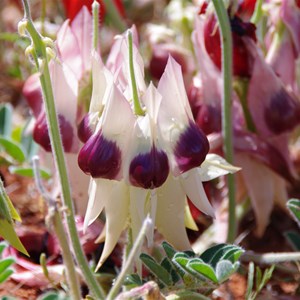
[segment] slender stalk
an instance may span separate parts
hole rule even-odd
[[[292,252],[272,253],[260,254],[254,253],[250,251],[246,251],[241,257],[240,260],[243,262],[251,262],[251,261],[257,264],[269,265],[287,262],[300,262],[300,252]]]
[[[128,38],[129,58],[129,67],[131,83],[132,92],[133,100],[134,111],[136,115],[144,115],[144,112],[140,104],[138,94],[136,82],[135,77],[134,67],[133,60],[133,47],[132,34],[131,30],[128,30]]]
[[[140,247],[149,228],[151,228],[152,224],[152,220],[148,216],[144,221],[140,231],[133,246],[129,255],[121,272],[117,278],[114,285],[111,289],[106,299],[107,300],[114,300],[117,295],[127,274],[136,258],[137,253]]]
[[[92,294],[98,299],[104,299],[104,293],[97,281],[94,275],[90,269],[86,258],[82,249],[77,231],[74,215],[74,211],[68,177],[62,142],[59,130],[58,120],[56,112],[48,64],[46,52],[46,47],[40,35],[35,28],[31,19],[29,6],[28,4],[28,0],[22,0],[25,12],[25,18],[27,22],[27,28],[26,28],[32,39],[36,57],[44,60],[43,69],[40,75],[40,79],[45,107],[50,139],[55,163],[58,171],[61,187],[63,204],[67,207],[68,211],[65,215],[67,221],[67,225],[74,253],[78,264],[82,272],[86,282]],[[39,64],[36,68],[40,69]],[[36,58],[35,61],[39,61]]]
[[[223,86],[222,115],[222,133],[224,141],[224,152],[225,158],[229,163],[233,164],[233,137],[231,110],[232,104],[232,39],[230,23],[223,0],[212,0],[214,5],[222,37],[222,64]],[[227,177],[229,208],[228,228],[227,239],[227,243],[233,243],[236,235],[235,199],[235,187],[234,176],[228,173]]]

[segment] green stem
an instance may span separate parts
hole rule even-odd
[[[127,274],[136,258],[137,253],[142,243],[147,232],[152,225],[152,221],[148,216],[144,221],[139,233],[128,257],[123,268],[122,268],[121,272],[117,278],[106,299],[107,300],[114,300],[117,295]]]
[[[141,107],[139,100],[137,87],[135,77],[134,67],[133,60],[133,48],[132,33],[129,29],[128,31],[128,38],[129,58],[129,67],[131,83],[134,110],[135,114],[140,116],[144,115],[144,112],[142,108]]]
[[[231,115],[232,101],[232,42],[231,27],[225,6],[223,0],[212,0],[217,16],[222,39],[221,43],[222,47],[222,64],[223,86],[222,116],[222,133],[224,141],[224,152],[225,158],[229,163],[233,164],[233,140],[232,119]],[[236,234],[235,199],[235,184],[233,175],[229,174],[227,177],[228,190],[229,210],[227,242],[233,244]]]
[[[93,23],[93,48],[97,53],[98,51],[98,46],[99,28],[99,10],[100,6],[99,2],[94,0],[93,4],[92,5]]]
[[[105,7],[107,16],[109,17],[109,21],[110,20],[112,25],[121,32],[124,32],[127,28],[126,24],[123,19],[119,12],[116,8],[113,1],[111,0],[104,0]]]
[[[86,258],[82,249],[77,231],[74,215],[74,211],[67,171],[62,142],[59,129],[58,120],[56,112],[52,87],[46,52],[46,47],[42,40],[42,38],[35,28],[31,19],[29,7],[27,0],[22,0],[23,2],[25,13],[25,19],[27,19],[27,30],[31,37],[35,51],[35,55],[37,58],[41,58],[45,61],[42,72],[40,75],[40,81],[42,89],[50,138],[54,159],[59,176],[61,187],[63,204],[69,210],[65,215],[67,221],[67,225],[74,253],[78,264],[81,270],[87,284],[92,294],[98,299],[104,299],[104,293],[102,289],[99,285],[94,275],[90,269]],[[39,65],[37,65],[37,66],[39,70]]]

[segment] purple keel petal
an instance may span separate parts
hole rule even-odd
[[[85,173],[90,175],[94,178],[98,178],[115,179],[119,173],[121,166],[121,152],[119,148],[116,143],[105,138],[101,132],[99,132],[91,137],[83,147],[80,152],[78,158],[78,162],[79,166]]]
[[[191,121],[186,129],[180,136],[175,147],[174,153],[178,167],[181,174],[195,167],[199,167],[204,160],[209,150],[209,144],[207,138],[204,134],[196,124]]]
[[[154,145],[150,152],[137,155],[132,161],[129,168],[129,176],[131,184],[135,186],[140,187],[147,189],[151,189],[156,188],[162,185],[166,180],[168,176],[169,172],[169,165],[167,156],[164,151],[158,151]]]

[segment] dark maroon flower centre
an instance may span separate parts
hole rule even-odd
[[[94,178],[98,178],[115,179],[119,172],[121,167],[121,152],[115,141],[110,141],[103,136],[102,132],[92,135],[85,144],[80,151],[78,158],[78,162],[79,166],[86,174],[90,175]]]
[[[190,121],[189,125],[183,133],[181,134],[175,147],[175,151],[174,152],[177,164],[181,174],[193,168],[201,165],[205,158],[209,150],[209,143],[206,136],[198,126],[194,123]]]
[[[162,185],[166,180],[168,176],[169,172],[169,165],[167,156],[164,151],[158,151],[154,145],[153,145],[150,152],[140,154],[133,158],[130,164],[129,171],[129,175],[130,183],[135,186],[141,187],[147,189],[151,189],[156,188]]]

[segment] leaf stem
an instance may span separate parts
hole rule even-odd
[[[37,31],[33,24],[31,17],[28,0],[22,0],[25,12],[25,18],[27,22],[26,29],[31,37],[35,52],[35,61],[38,62],[38,58],[44,59],[43,69],[40,75],[40,81],[42,89],[49,133],[54,159],[59,176],[61,188],[63,204],[68,210],[65,214],[65,216],[70,237],[76,259],[91,293],[98,299],[104,299],[104,292],[90,269],[86,258],[82,249],[77,231],[74,215],[74,211],[68,177],[62,142],[59,129],[58,120],[56,112],[52,87],[46,52],[46,47],[41,36]],[[39,64],[36,68],[40,69]]]
[[[222,65],[223,87],[222,112],[222,133],[224,141],[224,152],[225,158],[229,163],[233,164],[233,136],[231,112],[232,104],[232,41],[231,28],[227,12],[223,0],[212,0],[215,8],[221,34],[222,56]],[[227,178],[228,189],[229,209],[227,241],[229,243],[233,243],[236,235],[235,199],[235,187],[234,176],[228,173]]]

